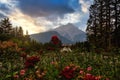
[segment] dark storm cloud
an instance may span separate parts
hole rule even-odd
[[[63,15],[62,14],[70,13],[74,12],[75,9],[73,8],[78,7],[79,3],[78,4],[78,0],[19,0],[19,7],[21,10],[23,12],[29,15],[34,16],[45,16],[53,14]]]

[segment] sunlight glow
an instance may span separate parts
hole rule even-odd
[[[40,27],[42,26],[36,24],[34,18],[31,18],[30,16],[23,14],[20,10],[16,9],[15,12],[12,13],[9,17],[12,23],[14,23],[14,26],[21,26],[23,29],[25,34],[26,30],[28,30],[29,34],[37,33],[40,32],[44,31],[44,27]],[[17,14],[17,15],[16,16],[16,14]]]
[[[84,13],[88,13],[89,9],[89,7],[91,3],[84,0],[79,0],[80,5],[81,3],[81,8]]]

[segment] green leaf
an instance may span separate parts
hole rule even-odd
[[[10,78],[12,76],[8,74],[8,76],[7,74],[5,78]]]

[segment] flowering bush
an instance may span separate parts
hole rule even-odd
[[[21,48],[18,47],[17,43],[11,42],[13,41],[2,41],[4,42],[0,42],[0,58],[3,62],[5,58],[6,60],[11,61],[13,59],[19,59],[18,56],[19,56],[21,52]]]
[[[61,75],[62,76],[66,79],[69,80],[75,77],[76,74],[75,73],[78,67],[77,67],[73,65],[71,66],[72,65],[68,66],[67,66],[62,70]]]
[[[25,68],[33,68],[35,64],[39,61],[40,61],[39,57],[35,56],[30,56],[32,57],[28,57],[25,62]]]
[[[98,77],[88,73],[86,74],[85,75],[83,79],[84,80],[100,80],[101,78],[99,75]]]
[[[35,73],[37,77],[37,79],[41,79],[45,76],[47,71],[45,71],[38,69]]]
[[[71,79],[80,80],[78,79],[83,80],[100,80],[103,78],[100,76],[96,76],[90,73],[90,72],[92,69],[92,67],[91,66],[84,70],[85,69],[80,68],[80,66],[76,66],[73,64],[68,66],[67,66],[62,70],[60,74],[62,78],[65,78],[65,80],[73,80]]]
[[[58,37],[59,36],[53,35],[51,38],[51,42],[56,45],[60,43],[60,41]]]
[[[3,57],[4,62],[0,60],[0,79],[3,80],[25,80],[109,80],[109,79],[111,80],[115,78],[116,80],[119,79],[119,74],[120,56],[118,55],[112,56],[108,56],[110,55],[105,56],[101,54],[86,53],[88,54],[78,52],[78,50],[74,50],[68,54],[64,54],[63,52],[60,53],[56,51],[57,53],[56,55],[54,51],[52,51],[55,47],[48,48],[52,50],[51,51],[45,50],[47,51],[42,51],[46,54],[40,54],[43,52],[39,51],[40,55],[38,53],[34,51],[29,53],[26,52],[25,53],[23,49],[19,48],[17,44],[11,41],[3,41],[5,42],[0,42],[0,59],[2,59]],[[80,64],[82,66],[76,66]],[[30,55],[28,58],[28,54]],[[70,64],[70,63],[74,63],[74,64]],[[77,65],[74,65],[75,63]],[[89,64],[91,66],[88,66]],[[35,56],[30,56],[33,55]],[[88,67],[86,68],[87,65]],[[116,76],[118,77],[113,77]],[[40,59],[39,57],[40,56]],[[107,77],[109,78],[106,78]]]
[[[20,48],[19,48],[17,44],[11,41],[2,41],[4,42],[0,42],[0,54],[5,54],[17,52],[17,53],[22,49]]]

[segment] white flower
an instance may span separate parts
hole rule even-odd
[[[65,47],[61,49],[60,52],[72,52],[72,51],[69,47]]]

